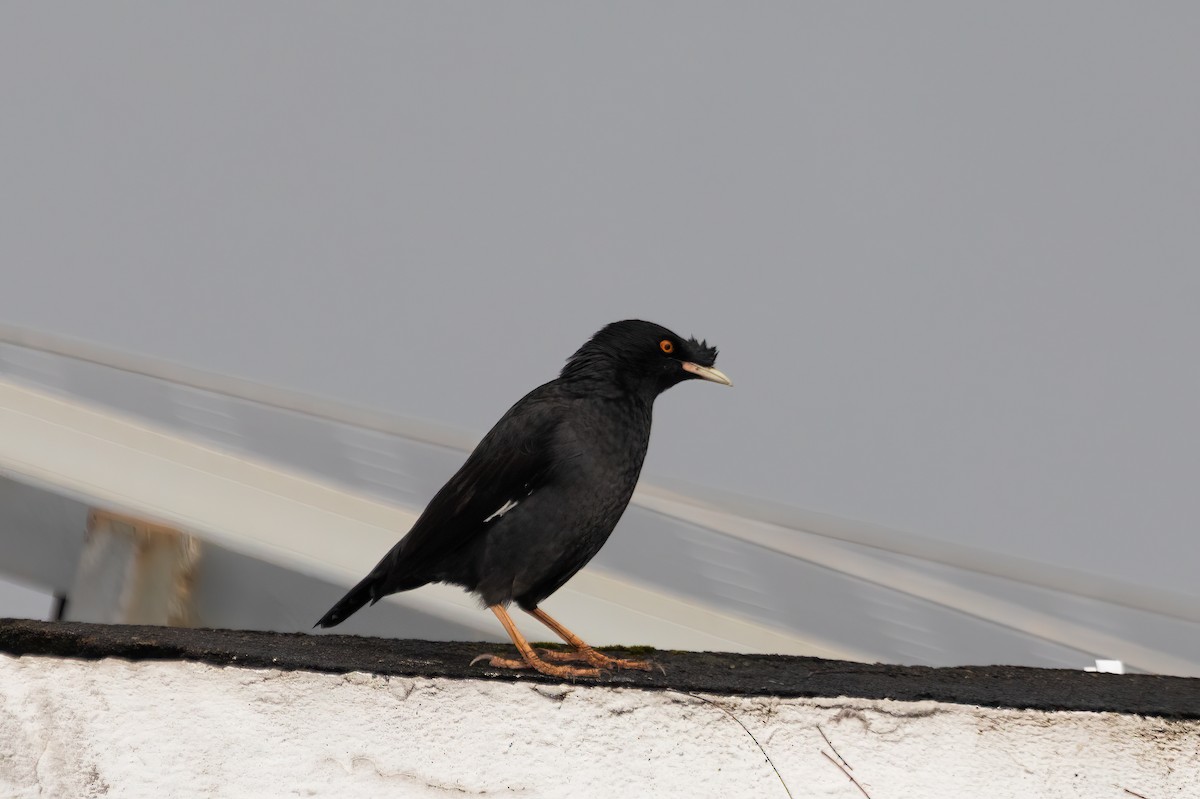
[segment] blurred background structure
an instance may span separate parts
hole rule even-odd
[[[4,573],[26,586],[6,601],[18,612],[90,621],[177,624],[302,631],[382,554],[464,457],[471,441],[452,431],[176,366],[125,357],[86,345],[10,331],[0,351],[0,441]],[[596,641],[650,643],[662,647],[776,652],[927,664],[1015,662],[1080,667],[1098,653],[1119,655],[1131,668],[1192,674],[1200,661],[1192,606],[1180,595],[1057,567],[694,487],[646,479],[620,529],[591,567],[549,602],[582,621]],[[437,639],[501,637],[470,598],[453,587],[404,593],[346,623],[338,631]]]
[[[911,663],[1018,663],[1083,667],[1100,656],[1156,673],[1200,674],[1198,433],[1200,315],[1200,107],[1194,102],[1200,8],[1020,3],[975,10],[929,3],[861,8],[612,5],[599,7],[258,4],[242,7],[6,7],[0,14],[0,93],[5,109],[0,176],[0,614],[124,619],[303,630],[388,548],[492,421],[605,322],[636,315],[718,343],[731,392],[673,391],[661,398],[642,490],[602,556],[548,604],[595,641],[787,652]],[[455,590],[422,589],[355,617],[340,630],[404,636],[502,639],[487,616]]]

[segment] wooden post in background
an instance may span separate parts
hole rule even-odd
[[[182,531],[140,519],[94,509],[89,514],[84,549],[65,615],[68,620],[110,623],[191,626],[195,623],[191,608],[191,595],[201,552],[199,541]]]

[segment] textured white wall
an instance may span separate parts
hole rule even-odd
[[[172,662],[80,661],[0,656],[0,797],[368,796],[383,797],[508,796],[773,797],[800,796],[859,797],[864,795],[830,759],[841,755],[869,797],[971,797],[975,799],[1085,797],[1091,799],[1193,795],[1200,782],[1200,724],[1127,715],[996,710],[959,705],[837,699],[709,698],[714,705],[689,695],[574,685],[523,684],[251,670]],[[757,739],[780,773],[778,777],[746,730]]]

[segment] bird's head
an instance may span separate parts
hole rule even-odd
[[[612,383],[627,391],[649,393],[652,397],[685,380],[700,379],[731,386],[730,379],[714,367],[718,349],[694,338],[686,339],[659,325],[641,320],[626,320],[609,324],[600,330],[569,359],[561,374],[562,379],[591,383],[601,381]]]

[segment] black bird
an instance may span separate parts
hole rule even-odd
[[[598,676],[600,668],[650,668],[646,663],[613,659],[596,651],[538,607],[595,556],[610,535],[631,498],[648,448],[654,399],[664,390],[691,378],[733,385],[714,365],[718,350],[694,339],[684,339],[660,325],[635,319],[608,324],[571,356],[558,378],[533,390],[509,409],[477,446],[460,469],[434,497],[414,525],[369,574],[316,623],[322,628],[337,625],[369,602],[431,583],[451,583],[477,594],[496,615],[521,654],[521,661],[485,656],[493,667],[526,668],[561,677]],[[536,653],[515,626],[505,607],[514,601],[570,645],[576,651]],[[593,668],[553,665],[545,660],[585,661]]]

